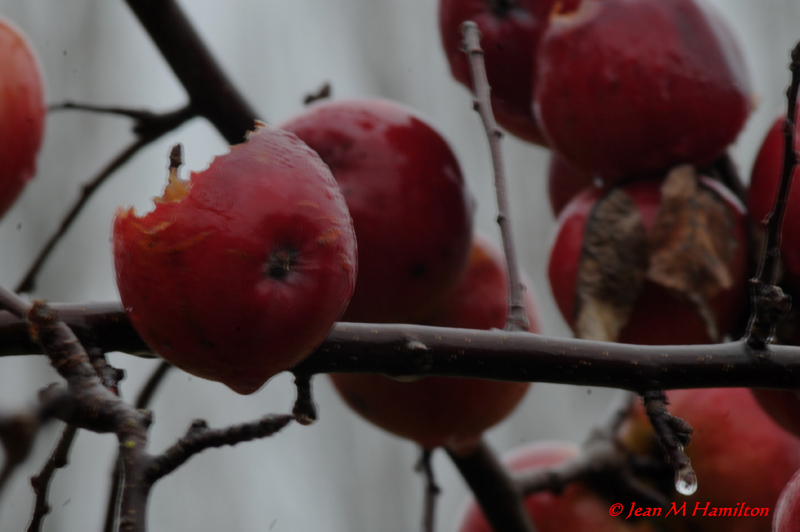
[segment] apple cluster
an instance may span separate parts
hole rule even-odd
[[[494,115],[503,128],[522,139],[551,150],[547,187],[556,222],[547,275],[559,310],[578,338],[652,345],[716,343],[741,333],[756,240],[772,207],[781,172],[785,117],[779,117],[768,133],[752,171],[747,198],[739,198],[725,185],[732,177],[725,154],[747,120],[754,98],[742,53],[724,17],[703,0],[439,0],[441,39],[454,79],[471,88],[473,83],[461,44],[461,23],[471,19],[481,29]],[[146,215],[120,207],[113,221],[113,252],[120,299],[135,330],[160,357],[188,373],[223,384],[239,394],[253,394],[275,375],[293,368],[320,345],[337,322],[396,323],[484,330],[506,328],[509,311],[509,276],[503,252],[473,228],[473,202],[454,152],[437,129],[415,111],[384,99],[319,101],[276,127],[261,124],[205,170],[181,179],[179,156],[171,163],[167,186]],[[624,522],[611,515],[601,487],[588,481],[573,482],[559,493],[542,492],[528,496],[525,503],[537,530],[695,531],[784,532],[797,529],[800,509],[800,450],[800,393],[768,390],[718,389],[671,391],[671,412],[697,428],[687,451],[702,485],[689,500],[727,509],[741,503],[776,509],[776,519],[712,520],[683,515],[657,525],[644,518]],[[335,373],[329,376],[345,403],[370,423],[429,450],[442,447],[462,456],[473,452],[485,431],[506,418],[524,397],[531,384],[456,377],[420,377]],[[0,20],[0,95],[0,138],[12,140],[0,144],[0,217],[7,211],[33,174],[44,125],[43,81],[35,55],[17,29]],[[791,191],[781,245],[784,284],[790,293],[800,288],[800,193],[797,186]],[[564,442],[541,442],[512,453],[505,464],[515,473],[552,467],[579,455],[579,448]],[[660,456],[657,439],[643,408],[632,408],[616,437],[631,454],[650,461]],[[489,526],[474,503],[466,512],[459,532],[488,532]],[[524,291],[529,333],[541,332],[537,306],[530,291]],[[800,345],[800,327],[788,326],[777,340]]]
[[[753,276],[760,232],[775,200],[783,161],[785,116],[775,120],[754,165],[747,197],[726,187],[738,180],[726,153],[743,127],[756,100],[742,52],[724,16],[705,0],[602,0],[540,1],[439,0],[439,21],[443,46],[454,78],[472,89],[467,61],[458,45],[462,22],[471,19],[480,28],[495,118],[504,129],[521,139],[551,149],[547,183],[551,208],[557,220],[549,257],[548,278],[558,307],[577,338],[654,345],[714,343],[743,334],[749,278]],[[701,483],[691,499],[727,509],[743,502],[774,509],[778,496],[800,464],[799,393],[783,390],[677,390],[669,395],[671,412],[697,428],[688,452]],[[527,497],[528,510],[538,530],[652,530],[651,522],[621,521],[608,516],[609,499],[599,505],[597,492],[578,483],[558,494],[540,493]],[[799,195],[795,186],[790,194],[781,244],[784,288],[791,292],[800,288]],[[655,458],[660,452],[652,427],[640,408],[631,412],[618,438],[634,454]],[[514,470],[550,467],[576,453],[565,444],[551,443],[520,450],[507,464]],[[697,519],[659,520],[657,526],[673,530],[770,530],[771,517],[746,521]],[[461,532],[490,530],[474,504],[464,517]],[[783,513],[797,512],[800,482],[795,480],[784,496]],[[794,315],[778,339],[800,346],[800,330]],[[680,497],[669,483],[665,489],[670,497]]]

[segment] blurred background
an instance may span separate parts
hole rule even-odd
[[[471,95],[451,78],[438,36],[436,0],[229,0],[181,0],[183,7],[229,75],[266,122],[279,123],[303,108],[303,97],[330,82],[334,97],[382,96],[402,102],[426,116],[452,144],[477,203],[476,227],[499,243],[488,149],[478,116],[472,110]],[[273,438],[203,453],[155,486],[148,520],[152,531],[250,531],[387,532],[420,530],[423,481],[413,470],[419,454],[416,446],[375,429],[347,410],[323,375],[313,380],[321,419],[309,428],[293,425]],[[41,57],[50,103],[73,101],[168,112],[185,104],[184,92],[123,0],[0,0],[0,13],[23,28]],[[134,205],[142,213],[164,187],[169,146],[183,142],[187,169],[201,170],[228,146],[210,125],[199,118],[152,144],[99,190],[42,272],[34,296],[60,302],[117,300],[109,241],[111,218],[118,205]],[[0,222],[0,284],[13,288],[86,182],[133,139],[128,119],[66,110],[49,115],[38,173],[14,208]],[[795,0],[716,0],[742,41],[760,103],[731,152],[745,179],[764,131],[783,107],[789,50],[800,37],[800,4]],[[151,451],[158,452],[175,441],[196,417],[216,428],[290,410],[295,393],[290,377],[280,375],[251,397],[238,396],[222,385],[203,381],[174,369],[154,401],[155,423],[151,430]],[[546,279],[547,247],[554,224],[546,194],[547,151],[506,136],[503,146],[510,185],[512,223],[523,268],[532,280],[546,334],[561,336],[570,334],[555,308]],[[617,392],[605,389],[536,384],[514,415],[488,433],[487,439],[500,453],[541,438],[581,441],[593,424],[602,419]],[[116,444],[114,436],[81,432],[74,446],[69,467],[57,473],[51,491],[52,514],[46,518],[45,530],[101,530]],[[0,412],[8,412],[34,403],[38,388],[59,379],[44,357],[11,357],[0,360]],[[42,432],[32,458],[16,475],[0,504],[0,531],[24,530],[34,499],[27,479],[38,471],[61,430],[54,422]],[[438,504],[437,531],[454,531],[469,492],[444,454],[435,453],[434,468],[443,491]],[[110,361],[128,372],[121,391],[130,400],[157,362],[114,353]]]

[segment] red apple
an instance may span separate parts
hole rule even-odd
[[[548,194],[550,204],[553,214],[557,217],[570,200],[585,189],[596,185],[596,181],[593,175],[578,168],[568,162],[556,153],[551,151],[548,169]]]
[[[798,471],[787,484],[781,494],[775,508],[775,514],[772,527],[772,532],[795,532],[800,529],[800,471]]]
[[[294,135],[263,126],[248,135],[246,142],[232,147],[230,153],[216,158],[206,170],[193,174],[187,182],[179,179],[175,168],[162,198],[155,198],[156,209],[140,217],[131,209],[119,209],[114,220],[113,241],[117,282],[122,302],[135,329],[154,351],[174,365],[194,375],[223,383],[240,394],[253,393],[274,375],[296,365],[321,343],[345,308],[354,288],[357,264],[355,235],[344,199],[327,166]]]
[[[667,392],[670,413],[687,421],[694,429],[691,441],[685,450],[698,477],[698,489],[692,496],[684,498],[675,492],[672,497],[678,506],[687,501],[685,516],[679,518],[688,529],[698,532],[768,532],[775,505],[782,490],[792,476],[800,467],[800,441],[775,424],[760,408],[747,389],[734,389],[707,389],[675,390]],[[661,451],[655,440],[653,431],[642,407],[638,406],[631,414],[621,429],[620,438],[623,443],[636,451],[660,456]]]
[[[443,46],[453,77],[466,87],[472,88],[473,84],[467,58],[461,47],[462,35],[460,27],[464,21],[474,21],[481,32],[487,76],[491,89],[491,97],[493,112],[498,123],[514,135],[533,143],[544,144],[544,139],[532,109],[532,88],[536,84],[534,66],[539,40],[548,20],[551,11],[556,4],[571,6],[577,4],[578,0],[462,0],[439,0],[439,25]]]
[[[457,160],[443,137],[415,113],[395,103],[377,99],[320,102],[313,105],[280,127],[297,135],[316,151],[330,168],[342,191],[352,216],[358,242],[359,275],[355,291],[343,320],[359,322],[407,322],[418,320],[442,302],[455,285],[466,266],[471,238],[472,206]]]
[[[800,438],[800,392],[788,390],[756,389],[751,389],[752,394],[757,401],[759,405],[776,423],[789,432]]]
[[[751,109],[751,84],[743,57],[733,34],[722,16],[703,0],[583,0],[576,9],[562,9],[552,17],[542,36],[536,65],[534,95],[535,112],[550,147],[572,163],[607,180],[640,176],[656,176],[678,164],[707,165],[724,152],[741,130]]]
[[[8,210],[20,194],[28,181],[34,176],[36,168],[36,158],[42,141],[46,111],[42,73],[38,60],[30,44],[20,30],[9,21],[0,18],[0,95],[0,160],[3,164],[0,168],[0,218]]]
[[[429,377],[403,381],[379,375],[331,374],[334,385],[348,405],[370,422],[394,434],[414,441],[428,449],[446,445],[464,451],[474,444],[485,430],[501,421],[516,407],[527,391],[529,383],[504,382],[478,379],[443,377]],[[485,237],[475,237],[467,270],[454,291],[443,305],[422,322],[427,325],[477,329],[504,328],[508,312],[508,280],[501,252]],[[539,332],[538,313],[531,292],[525,291],[525,303],[531,331]]]
[[[561,313],[578,337],[638,344],[699,344],[719,341],[736,323],[747,295],[748,264],[746,229],[743,207],[719,182],[704,178],[698,179],[688,167],[679,167],[665,180],[642,181],[609,190],[587,189],[576,196],[564,209],[558,219],[555,238],[551,248],[548,274],[552,291]]]
[[[642,532],[655,530],[648,522],[641,520],[633,520],[627,521],[610,515],[610,507],[614,501],[605,501],[583,484],[578,482],[573,482],[561,493],[557,494],[547,491],[535,493],[526,497],[525,506],[538,532],[590,531],[595,532]],[[579,451],[576,445],[568,442],[543,441],[531,444],[515,451],[504,460],[511,471],[524,472],[555,466],[577,455]],[[469,505],[458,529],[459,532],[493,532],[482,512],[473,500]]]

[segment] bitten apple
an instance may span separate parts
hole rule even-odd
[[[551,19],[541,38],[535,71],[534,110],[549,146],[570,162],[609,181],[636,176],[656,176],[679,164],[708,165],[737,138],[751,110],[752,89],[747,69],[737,42],[722,15],[704,0],[583,0],[576,9],[560,9]]]
[[[36,55],[30,44],[20,30],[9,21],[0,18],[0,109],[0,193],[0,218],[4,215],[18,197],[26,184],[35,175],[37,155],[43,138],[46,110],[42,72]]]
[[[453,77],[466,87],[473,88],[468,60],[460,45],[462,40],[461,23],[473,20],[481,31],[481,46],[484,51],[487,76],[490,85],[493,113],[498,123],[514,135],[531,142],[541,144],[545,142],[532,109],[533,88],[536,84],[534,64],[541,35],[556,4],[569,8],[577,4],[578,0],[439,0],[439,25],[442,43]]]
[[[137,332],[166,361],[194,375],[223,383],[240,394],[252,393],[274,375],[297,364],[319,345],[342,313],[354,289],[357,265],[355,233],[343,197],[327,166],[297,136],[261,125],[248,135],[246,142],[231,147],[230,153],[217,157],[205,171],[192,174],[188,181],[180,180],[174,167],[163,197],[155,199],[155,210],[140,217],[130,208],[117,211],[113,228],[114,255],[118,287],[124,308]]]
[[[747,295],[748,259],[745,217],[742,205],[718,182],[698,176],[690,166],[674,168],[664,180],[639,181],[609,189],[587,189],[577,195],[561,212],[551,248],[548,271],[551,289],[562,315],[579,338],[642,344],[697,344],[718,342],[734,328]]]
[[[443,377],[429,377],[403,381],[379,375],[330,374],[336,389],[348,405],[370,422],[394,434],[412,440],[429,449],[445,445],[457,451],[465,451],[475,444],[482,433],[505,418],[521,400],[529,387],[529,383],[504,382],[478,379]],[[474,241],[467,271],[445,303],[421,323],[435,326],[479,329],[503,328],[508,314],[508,281],[502,254],[487,238],[478,236]],[[538,312],[531,292],[525,291],[525,301],[530,331],[539,332]]]
[[[358,242],[359,274],[355,292],[342,319],[357,322],[409,322],[418,320],[442,302],[455,285],[466,266],[471,238],[472,206],[458,162],[444,138],[415,113],[396,103],[378,99],[319,102],[282,124],[281,128],[293,132],[315,150],[330,168],[342,191],[352,216]]]

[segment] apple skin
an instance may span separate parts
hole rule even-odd
[[[655,176],[678,164],[692,164],[701,167],[711,163],[736,139],[751,110],[751,82],[739,46],[724,19],[703,0],[584,0],[576,10],[563,10],[552,17],[541,39],[536,67],[534,94],[534,110],[549,146],[573,164],[610,182],[624,177]]]
[[[44,82],[39,62],[29,42],[18,28],[10,22],[0,17],[0,91],[0,158],[3,162],[0,172],[0,218],[4,215],[19,196],[27,183],[34,175],[36,170],[36,158],[42,142],[46,112],[44,97]]]
[[[785,114],[775,120],[766,134],[753,165],[748,192],[747,204],[750,217],[754,222],[765,226],[767,215],[771,212],[778,190],[782,172],[784,153],[784,138],[783,127],[785,119]],[[796,289],[800,289],[800,186],[793,185],[790,189],[782,227],[780,248],[782,262],[785,268],[785,280]],[[800,127],[795,120],[795,150],[800,150]],[[798,183],[796,179],[800,172],[800,166],[797,166],[792,175],[793,183]]]
[[[671,295],[667,289],[650,280],[646,280],[627,322],[619,332],[618,342],[645,345],[708,344],[719,340],[710,337],[705,322],[692,305]],[[574,327],[576,287],[587,221],[597,201],[606,193],[608,189],[588,188],[579,193],[563,210],[558,218],[555,236],[551,245],[548,272],[551,290],[562,315],[570,327]],[[736,281],[729,289],[723,290],[709,302],[715,314],[717,330],[724,335],[732,329],[738,319],[747,294],[747,243],[744,209],[735,197],[718,182],[701,177],[701,184],[710,188],[726,201],[736,221],[731,233],[738,244],[735,257],[730,264],[732,278]],[[644,180],[630,183],[623,187],[639,209],[646,231],[651,232],[660,204],[660,180]]]
[[[595,180],[593,175],[576,167],[565,160],[555,152],[551,152],[548,168],[548,196],[552,212],[556,218],[573,197],[585,189],[595,186]]]
[[[772,528],[772,532],[795,532],[800,529],[800,471],[798,471],[787,484],[779,497],[775,510],[775,515]]]
[[[562,493],[542,492],[531,494],[525,498],[525,506],[538,532],[590,531],[595,532],[648,532],[656,530],[644,520],[628,521],[609,515],[609,508],[614,501],[606,502],[580,482],[572,482]],[[503,461],[512,472],[531,471],[555,466],[577,455],[580,449],[574,444],[569,442],[539,441],[514,451]],[[482,512],[475,502],[471,501],[461,521],[458,532],[493,532]]]
[[[464,86],[472,89],[473,85],[467,57],[460,46],[463,37],[460,27],[463,22],[470,20],[476,23],[481,33],[481,46],[484,51],[486,71],[491,90],[491,103],[496,121],[509,132],[522,139],[543,146],[545,142],[532,109],[532,97],[535,80],[534,64],[539,40],[557,0],[439,0],[439,25],[442,43],[453,77]],[[561,0],[561,4],[570,7],[576,5],[579,0]]]
[[[698,489],[691,497],[685,497],[673,492],[674,500],[679,504],[687,500],[687,517],[682,520],[689,530],[697,532],[768,532],[776,502],[783,488],[800,465],[800,441],[777,425],[763,412],[747,389],[741,388],[724,389],[692,389],[667,391],[669,413],[687,421],[694,428],[691,443],[684,449],[698,477]],[[641,405],[637,405],[621,428],[620,439],[624,445],[639,453],[660,455],[661,451],[655,440],[653,430]],[[697,503],[710,508],[734,508],[744,503],[750,508],[770,508],[770,517],[728,517],[690,516]]]
[[[800,396],[800,392],[791,390],[751,389],[751,392],[761,408],[779,425],[785,430],[800,438]]]
[[[113,244],[117,283],[123,304],[136,331],[166,361],[196,376],[221,382],[242,395],[254,392],[272,376],[297,364],[319,345],[342,314],[354,288],[357,269],[356,239],[346,205],[332,174],[316,154],[294,135],[263,126],[248,135],[246,143],[232,146],[229,153],[215,158],[208,168],[185,181],[171,179],[163,197],[155,199],[156,209],[139,218],[132,209],[119,209],[113,223]]]
[[[352,217],[358,241],[359,276],[354,294],[344,316],[343,321],[384,323],[417,321],[442,301],[454,287],[466,265],[470,248],[473,205],[456,158],[444,138],[421,118],[407,108],[387,100],[362,99],[319,102],[282,124],[280,128],[293,132],[318,153],[331,170],[343,193]]]
[[[474,445],[485,430],[501,421],[517,406],[529,388],[529,383],[505,382],[478,379],[446,377],[425,377],[413,380],[400,380],[380,375],[334,374],[330,376],[339,394],[352,409],[372,423],[398,436],[412,440],[428,450],[445,445],[459,452],[465,452]],[[502,252],[485,237],[476,235],[467,270],[455,290],[441,307],[420,323],[425,325],[475,329],[501,328],[505,326],[508,310],[508,284]],[[540,332],[538,309],[530,291],[525,291],[525,300],[530,332]]]

